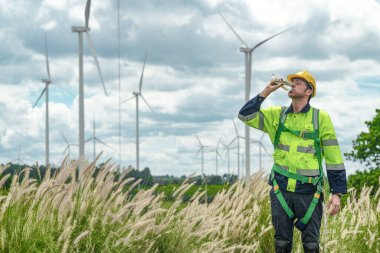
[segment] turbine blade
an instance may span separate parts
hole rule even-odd
[[[58,131],[61,133],[61,134],[66,144],[69,145],[69,144],[65,136],[61,130]]]
[[[36,106],[45,92],[46,90],[46,86],[42,91],[40,95],[37,100],[33,106],[33,108]]]
[[[45,32],[45,48],[46,62],[46,66],[49,83],[51,80],[50,72],[49,63],[48,53],[47,42],[47,36]]]
[[[161,123],[161,121],[157,115],[147,101],[142,95],[141,93],[140,95],[141,97],[144,101],[155,116],[160,123]]]
[[[231,117],[234,125],[235,131],[237,135],[238,137],[239,135],[239,134],[235,123],[233,117]]]
[[[265,146],[260,142],[260,146],[264,149],[265,152],[269,154],[269,153]]]
[[[248,48],[249,48],[248,44],[245,42],[233,28],[222,14],[222,13],[218,11],[219,14],[227,25],[235,35],[237,38],[242,44]]]
[[[265,135],[265,133],[263,133],[260,139],[260,143],[262,141]]]
[[[89,22],[90,10],[91,4],[91,0],[87,0],[85,11],[85,26],[86,28],[90,27],[88,26]]]
[[[62,157],[64,155],[67,150],[68,150],[70,146],[68,145],[64,150],[62,154]]]
[[[228,148],[231,144],[232,146],[232,143],[239,137],[234,137],[227,146]]]
[[[133,96],[125,100],[120,102],[120,104],[124,103],[134,98],[136,96]]]
[[[142,86],[143,80],[144,71],[147,57],[147,55],[145,55],[143,67],[140,79],[139,86],[139,93],[141,93]]]
[[[252,51],[266,42],[277,36],[290,30],[294,28],[292,27],[290,28],[289,28],[278,33],[269,37],[266,39],[256,44],[252,49]]]
[[[199,143],[201,147],[203,146],[198,136],[196,134],[195,136]]]
[[[202,146],[201,146],[196,153],[196,155],[197,157],[200,152],[202,148]]]
[[[90,35],[89,32],[86,31],[86,33],[88,40],[89,45],[92,52],[92,54],[94,58],[95,64],[96,62],[96,67],[97,67],[100,78],[104,89],[105,95],[108,96],[106,88],[104,82],[102,74],[99,63],[97,58],[96,51],[96,50],[93,43]]]
[[[113,149],[111,147],[104,142],[99,139],[96,137],[95,136],[95,140],[99,142],[105,146],[111,149]]]
[[[94,139],[94,137],[91,137],[86,140],[85,139],[85,143],[90,141]]]
[[[221,138],[219,138],[219,140],[217,144],[216,148],[218,151],[219,146],[221,142]]]

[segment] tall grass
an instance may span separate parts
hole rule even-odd
[[[128,171],[124,171],[121,176],[115,177],[115,166],[107,162],[96,174],[94,163],[84,165],[77,178],[76,171],[78,163],[64,161],[60,170],[53,175],[47,173],[40,184],[28,177],[28,169],[24,170],[23,182],[19,182],[19,176],[14,176],[8,193],[0,198],[0,252],[169,252],[273,252],[273,229],[271,225],[270,207],[268,195],[269,188],[262,172],[254,174],[249,183],[237,182],[228,189],[217,194],[211,203],[203,204],[200,200],[205,197],[202,192],[196,193],[188,203],[184,204],[181,199],[183,195],[192,185],[186,181],[174,192],[174,202],[168,206],[163,193],[156,194],[157,184],[147,190],[140,190],[136,193],[131,194],[140,182],[128,177]],[[321,234],[321,252],[376,252],[380,248],[379,229],[380,212],[379,191],[370,198],[370,189],[363,189],[360,196],[355,196],[355,191],[350,191],[347,204],[339,216],[324,218]],[[301,252],[301,245],[298,231],[294,243],[295,252]]]

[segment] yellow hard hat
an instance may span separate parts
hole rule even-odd
[[[305,69],[294,74],[288,75],[287,78],[290,82],[295,78],[299,78],[303,79],[313,88],[312,92],[312,96],[313,98],[316,94],[316,83],[314,77],[307,71]]]

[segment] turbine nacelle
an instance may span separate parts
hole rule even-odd
[[[51,80],[43,78],[44,79],[41,79],[42,82],[48,85],[49,84],[53,83],[52,82]]]
[[[253,48],[246,47],[242,46],[241,48],[240,46],[240,52],[249,53],[251,53],[253,50]]]
[[[86,32],[92,30],[88,27],[78,26],[72,26],[72,32]]]
[[[139,92],[133,92],[133,95],[136,96],[138,96],[142,94]]]

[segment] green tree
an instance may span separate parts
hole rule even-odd
[[[380,168],[380,109],[376,109],[376,114],[375,118],[371,121],[364,121],[368,128],[368,132],[361,132],[357,138],[353,142],[353,151],[344,154],[348,160],[352,160],[354,161],[358,160],[366,165],[369,169]]]

